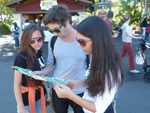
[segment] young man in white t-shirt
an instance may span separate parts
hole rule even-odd
[[[121,54],[122,59],[126,54],[127,53],[129,57],[129,62],[130,72],[133,73],[138,73],[141,72],[135,69],[134,60],[132,47],[131,43],[132,45],[132,38],[135,39],[139,39],[142,37],[136,37],[132,35],[132,32],[130,27],[129,24],[131,20],[130,14],[129,16],[128,14],[124,16],[125,23],[123,24],[122,29],[122,31],[123,29],[122,34],[123,48]]]

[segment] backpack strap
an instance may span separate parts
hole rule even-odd
[[[50,47],[51,45],[53,55],[54,61],[53,66],[56,62],[56,60],[53,52],[54,48],[54,45],[56,41],[57,38],[58,37],[54,35],[51,40]]]

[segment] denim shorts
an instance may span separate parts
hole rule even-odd
[[[35,105],[36,103],[36,113],[42,113],[41,104],[41,99],[37,100],[39,101],[36,101]],[[26,110],[30,113],[30,107],[28,106],[24,106]],[[18,106],[17,107],[17,113],[19,113]],[[45,95],[45,99],[46,101],[46,97]]]

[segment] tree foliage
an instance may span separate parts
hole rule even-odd
[[[142,15],[141,4],[141,0],[119,0],[121,1],[117,4],[118,14],[116,14],[116,18],[118,19],[120,23],[123,23],[124,18],[123,20],[124,15],[129,14],[130,14],[131,18],[131,24],[136,24],[138,21],[140,23],[142,20],[141,13]]]
[[[147,3],[150,3],[150,0],[147,0]]]
[[[87,12],[90,12],[92,14],[94,11],[94,7],[95,3],[101,2],[101,0],[89,0],[92,1],[92,4],[88,7]]]
[[[3,23],[0,23],[0,35],[3,34],[3,35],[6,34],[10,34],[11,33],[9,29],[9,26]]]
[[[89,0],[92,1],[92,4],[88,7],[86,11],[92,14],[92,13],[94,10],[94,6],[93,5],[95,4],[95,0]]]
[[[11,19],[13,18],[12,13],[13,15],[14,10],[10,8],[4,6],[4,4],[6,4],[14,0],[0,0],[0,21],[3,23],[11,23]]]

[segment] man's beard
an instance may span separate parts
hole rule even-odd
[[[61,37],[61,39],[65,38],[67,36],[63,34]]]
[[[65,38],[67,36],[68,32],[65,32],[65,33],[61,35],[61,39]]]

